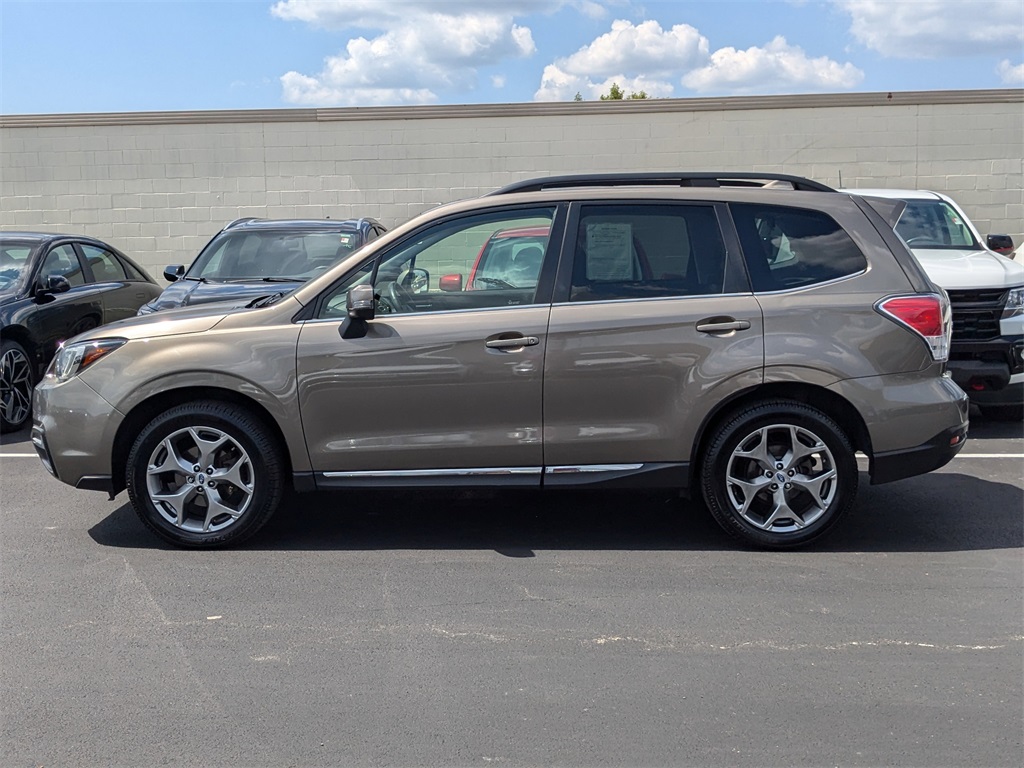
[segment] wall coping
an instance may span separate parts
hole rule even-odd
[[[250,110],[216,110],[0,115],[0,128],[25,128],[124,125],[330,122],[382,120],[402,120],[529,117],[623,113],[676,113],[741,110],[994,103],[1024,103],[1024,88],[1016,89],[911,91],[668,99],[444,105]]]

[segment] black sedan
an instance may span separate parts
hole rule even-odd
[[[135,315],[139,307],[160,294],[160,288],[138,265],[110,245],[89,237],[61,234],[24,232],[0,232],[0,432],[20,429],[30,419],[32,390],[61,341],[98,326]]]

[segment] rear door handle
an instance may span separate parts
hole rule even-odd
[[[749,321],[741,320],[737,320],[730,318],[711,318],[698,322],[695,327],[698,332],[709,333],[721,333],[739,330],[744,330],[748,329],[752,326]]]
[[[485,347],[493,349],[509,349],[518,348],[526,346],[533,346],[539,344],[539,338],[534,336],[517,336],[519,337],[493,339],[485,342]]]

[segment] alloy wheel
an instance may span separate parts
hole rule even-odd
[[[31,409],[32,387],[31,365],[25,353],[20,348],[8,348],[0,358],[0,414],[5,422],[12,425],[21,425],[29,416]]]
[[[838,475],[834,457],[822,439],[810,430],[790,424],[776,424],[755,429],[739,442],[729,458],[726,473],[727,497],[734,510],[743,520],[759,529],[774,533],[787,533],[805,529],[823,516],[839,492]]]
[[[255,476],[252,460],[239,443],[227,433],[211,427],[191,426],[173,432],[159,442],[149,458],[146,474],[146,487],[151,502],[162,517],[177,528],[194,533],[208,533],[221,531],[235,524],[249,508],[255,489]]]

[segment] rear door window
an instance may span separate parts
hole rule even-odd
[[[639,298],[710,295],[723,293],[727,269],[726,251],[715,209],[709,205],[668,204],[583,204],[581,208],[576,238],[569,301],[592,301]]]
[[[850,237],[834,219],[819,211],[779,206],[732,203],[730,207],[747,261],[754,291],[770,291],[791,289],[826,282],[862,272],[867,268],[866,258]]]
[[[87,244],[80,244],[83,252],[90,266],[93,275],[93,279],[97,282],[122,281],[126,279],[125,269],[113,254],[106,250]]]

